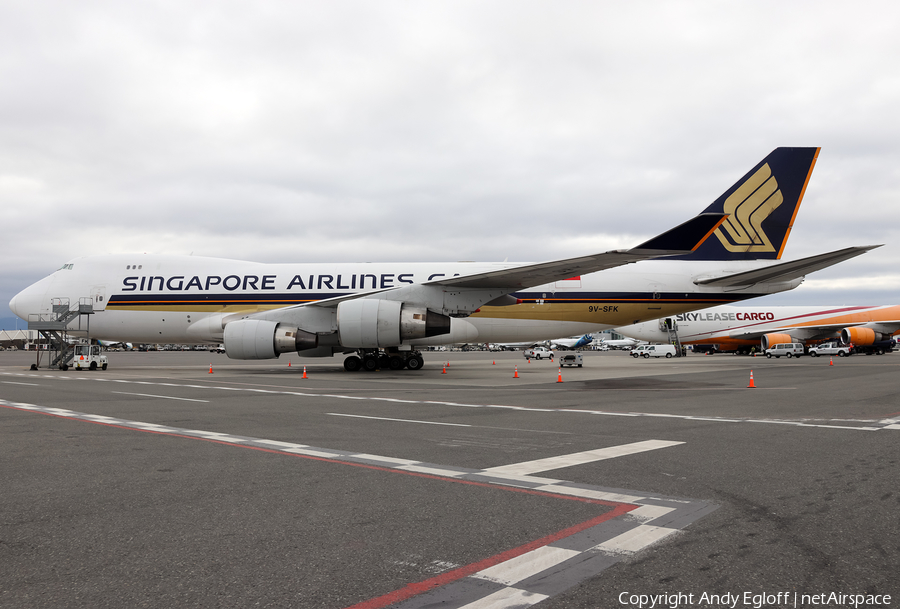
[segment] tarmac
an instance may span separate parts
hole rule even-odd
[[[111,352],[107,371],[28,370],[35,354],[0,352],[0,607],[404,607],[720,607],[900,606],[900,467],[900,395],[897,382],[900,355],[780,359],[726,355],[644,360],[616,352],[584,352],[584,368],[559,368],[557,362],[525,360],[520,352],[426,352],[422,371],[344,372],[341,358],[245,362],[206,352]]]

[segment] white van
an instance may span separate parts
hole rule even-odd
[[[661,357],[671,358],[676,356],[676,349],[674,345],[668,344],[661,344],[659,345],[643,345],[632,351],[632,355],[636,357],[640,356],[645,358],[654,357],[658,358]]]
[[[771,346],[770,348],[766,350],[766,357],[769,358],[774,357],[778,358],[785,355],[787,358],[796,357],[801,357],[804,353],[804,345],[801,343],[780,343]]]

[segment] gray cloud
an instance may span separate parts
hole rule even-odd
[[[894,265],[897,236],[899,75],[896,68],[900,8],[891,3],[641,3],[610,7],[595,3],[471,2],[189,3],[41,2],[0,7],[0,214],[5,230],[0,296],[4,303],[19,289],[77,255],[116,251],[190,253],[265,261],[542,259],[632,245],[697,213],[775,146],[822,146],[822,152],[785,255],[791,259],[850,245],[888,243],[881,249],[815,276],[842,285],[841,298],[900,297]],[[810,282],[790,295],[814,303],[835,293]]]

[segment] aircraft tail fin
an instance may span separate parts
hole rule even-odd
[[[789,236],[817,158],[820,148],[790,148],[782,147],[774,150],[706,209],[703,213],[724,213],[729,215],[715,233],[692,253],[674,257],[669,259],[724,260],[780,259]]]

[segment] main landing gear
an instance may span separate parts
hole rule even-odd
[[[393,370],[400,370],[405,368],[411,370],[420,370],[424,364],[424,359],[419,351],[398,352],[389,352],[373,349],[362,349],[355,355],[351,355],[344,360],[344,369],[351,372],[359,370],[372,371],[385,368]]]

